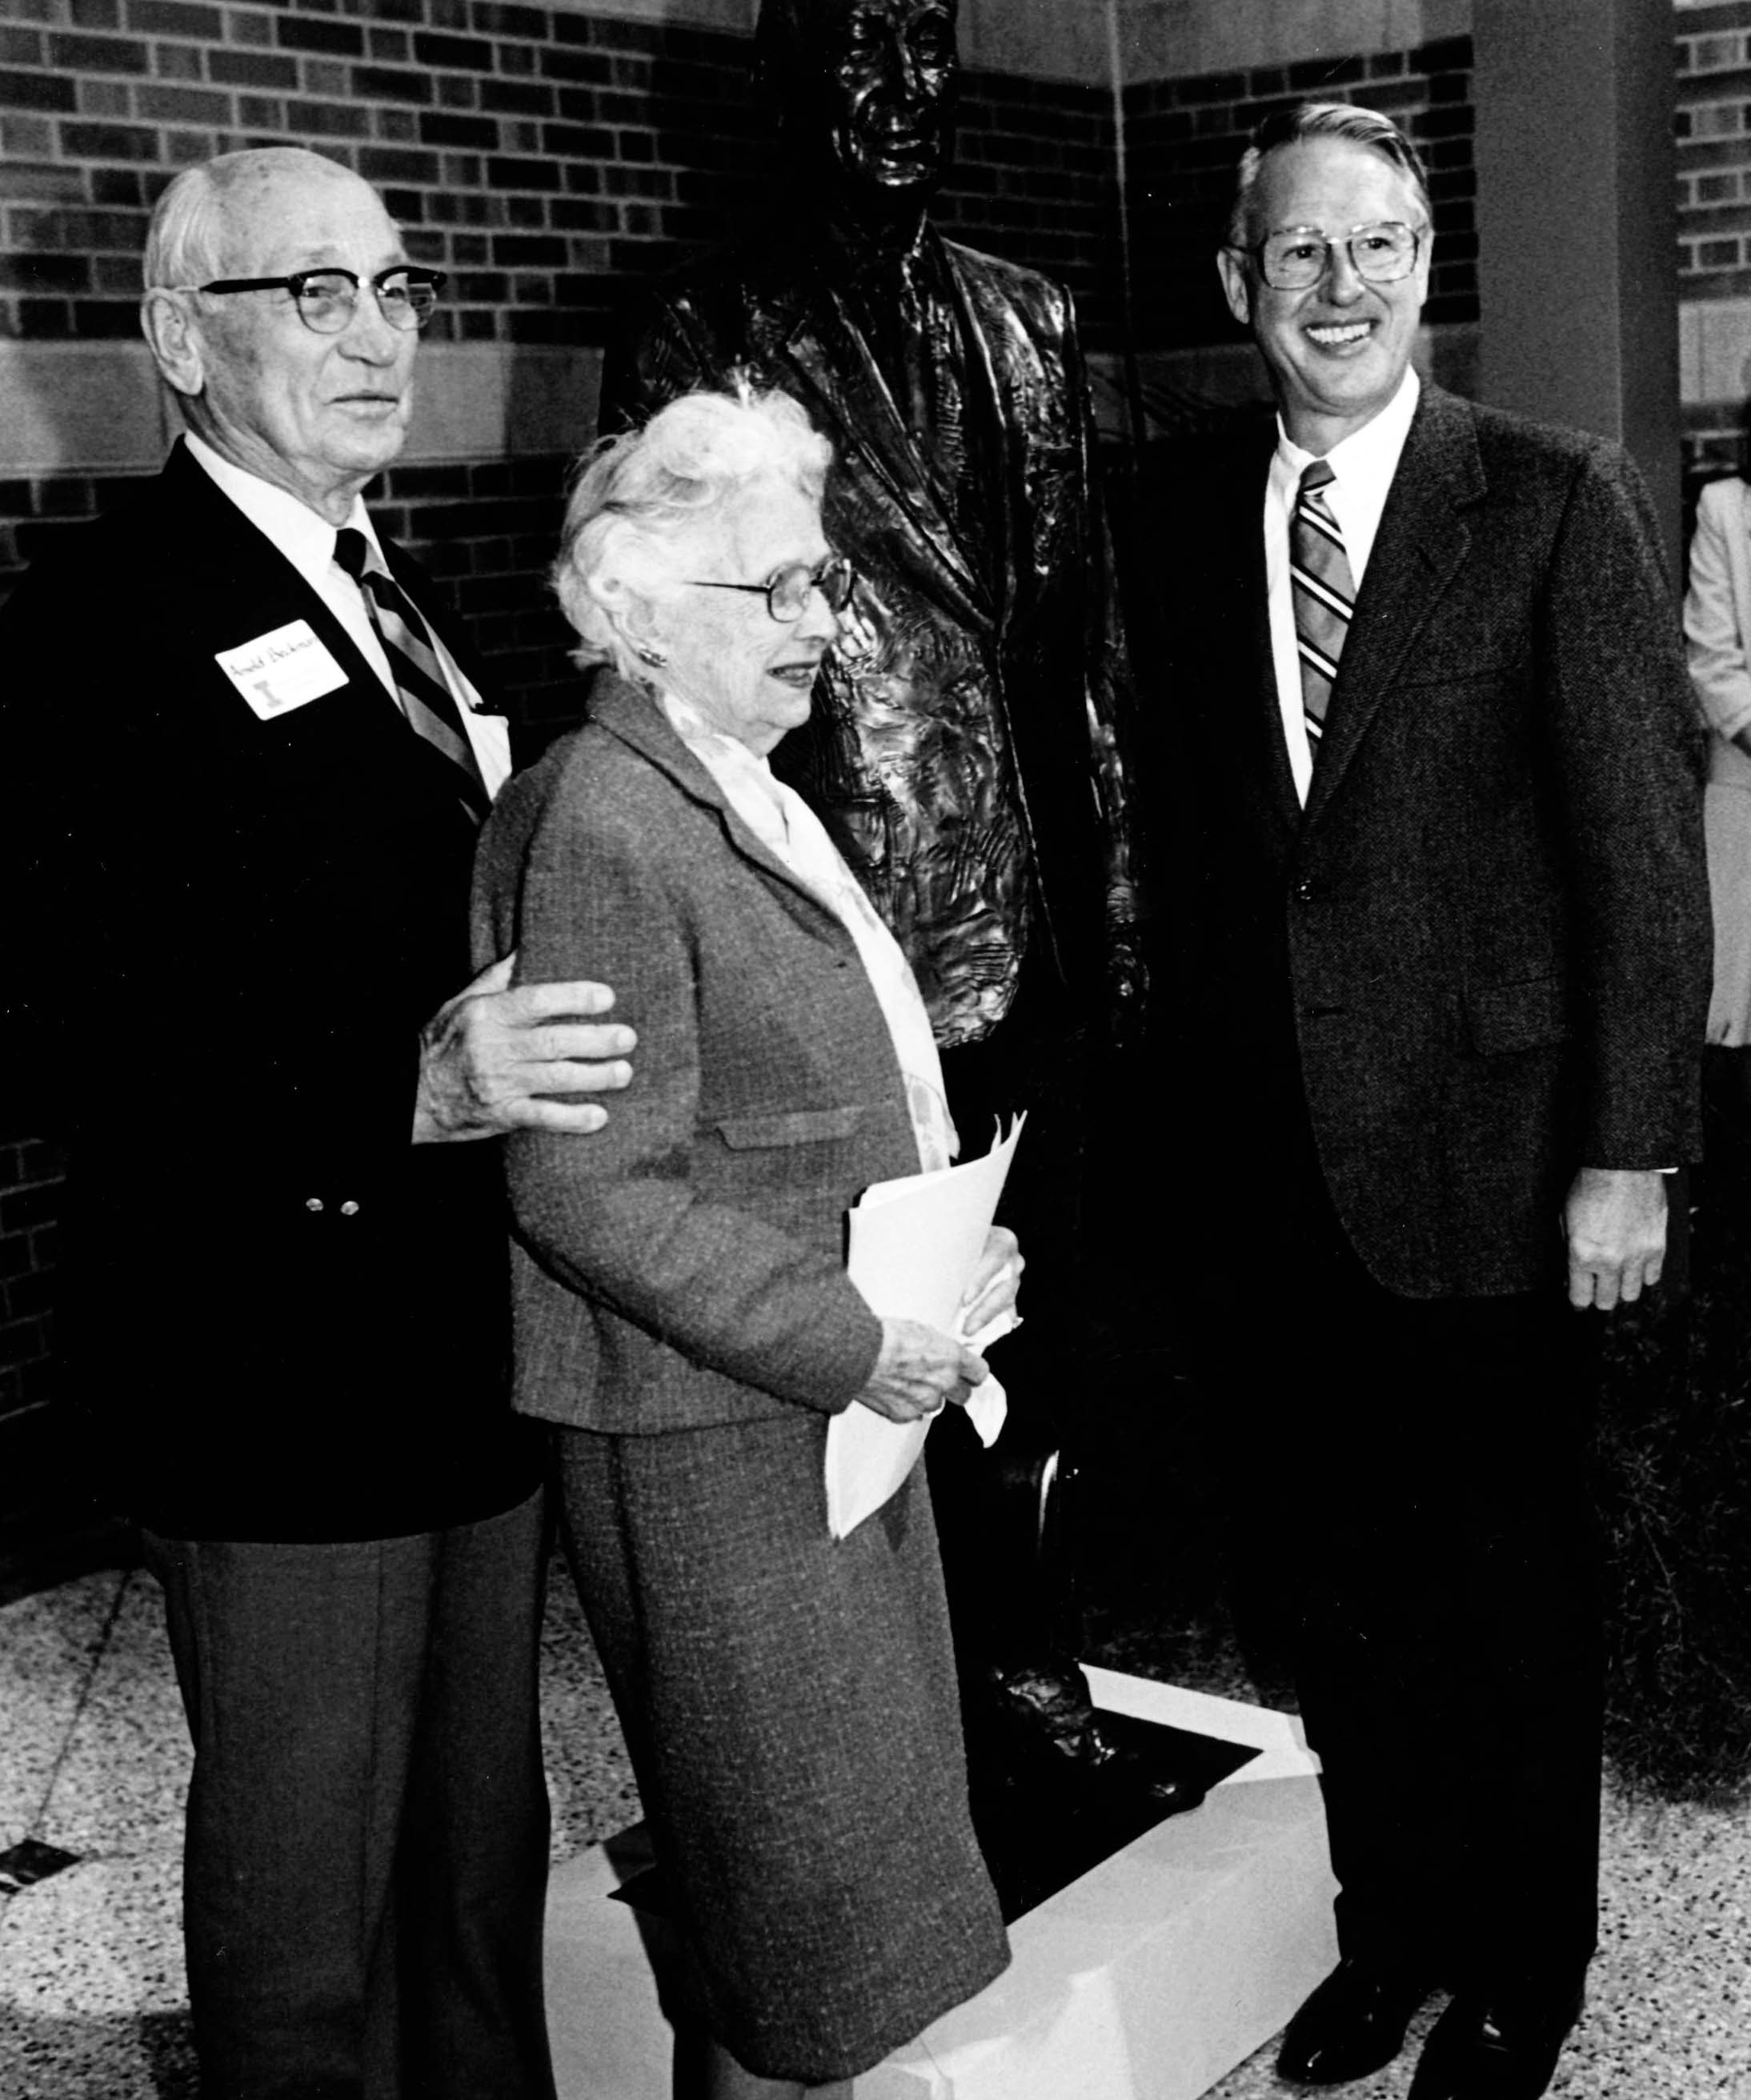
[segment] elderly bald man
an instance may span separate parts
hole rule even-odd
[[[483,708],[483,682],[421,572],[375,530],[359,493],[404,444],[420,329],[439,294],[366,182],[313,153],[280,148],[228,155],[181,174],[159,202],[145,255],[144,333],[187,426],[163,470],[122,512],[68,532],[0,617],[9,683],[0,757],[12,788],[5,893],[32,900],[4,971],[8,1037],[28,1057],[24,1101],[70,1151],[65,1357],[113,1498],[143,1524],[196,1748],[185,1860],[185,1935],[204,2092],[232,2100],[342,2095],[551,2095],[539,1967],[548,1824],[535,1704],[543,1526],[536,1461],[507,1410],[498,1133],[524,1124],[587,1133],[604,1114],[592,1093],[625,1083],[630,1031],[591,1019],[611,1002],[595,985],[509,990],[509,960],[470,982],[468,889],[477,824],[510,768],[505,724]]]

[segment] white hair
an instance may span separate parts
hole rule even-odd
[[[582,667],[607,662],[630,677],[642,675],[629,627],[637,625],[652,607],[676,598],[703,536],[751,483],[775,475],[819,501],[832,450],[797,404],[783,393],[743,390],[736,395],[702,392],[683,395],[659,410],[642,430],[603,441],[584,464],[569,501],[551,580],[566,615],[580,639],[573,659]]]
[[[1385,115],[1363,106],[1343,103],[1307,104],[1274,112],[1260,122],[1239,163],[1226,232],[1227,245],[1241,249],[1264,231],[1252,226],[1254,194],[1265,157],[1273,150],[1314,139],[1335,138],[1371,150],[1393,166],[1412,189],[1426,224],[1434,218],[1427,172],[1412,140]]]
[[[300,148],[274,146],[223,154],[182,171],[159,196],[149,227],[142,264],[146,290],[192,287],[226,274],[226,221],[228,205],[242,192],[266,184],[277,175],[320,170],[330,174],[354,175],[344,165]]]

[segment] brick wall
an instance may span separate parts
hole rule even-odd
[[[629,284],[723,236],[771,201],[768,154],[748,95],[745,40],[731,35],[473,0],[309,0],[278,7],[197,5],[188,0],[0,0],[0,342],[131,341],[137,336],[138,259],[151,202],[180,165],[238,145],[295,139],[348,162],[382,187],[415,255],[452,273],[430,342],[600,346]],[[973,73],[966,78],[959,165],[939,215],[961,237],[1064,277],[1078,292],[1092,344],[1110,342],[1117,324],[1117,227],[1109,101],[1087,87]],[[558,512],[522,513],[507,531],[496,461],[422,488],[416,532],[492,620],[481,636],[521,705],[550,715],[565,676],[536,577]],[[84,514],[101,493],[86,477],[0,479],[0,593],[63,519]],[[554,503],[563,463],[551,459],[521,473],[518,501]]]
[[[432,339],[601,342],[628,282],[714,239],[765,195],[765,152],[748,93],[745,40],[730,35],[474,0],[313,0],[275,7],[191,4],[191,0],[0,0],[0,184],[8,259],[0,265],[0,333],[35,339],[134,336],[139,254],[151,201],[179,167],[235,146],[295,141],[348,162],[382,188],[417,257],[453,273]],[[960,161],[942,216],[1012,257],[1064,275],[1099,309],[1111,257],[1111,135],[1109,99],[1092,88],[973,73],[966,77]]]
[[[1679,281],[1687,464],[1694,479],[1740,465],[1744,453],[1744,407],[1751,389],[1751,4],[1686,6],[1676,15],[1678,77],[1677,139]]]

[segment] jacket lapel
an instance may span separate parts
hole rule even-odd
[[[182,518],[179,532],[183,543],[208,549],[209,580],[203,615],[216,655],[298,620],[307,623],[346,678],[347,684],[276,719],[288,726],[325,707],[330,716],[346,704],[393,727],[399,712],[366,660],[325,603],[265,536],[231,501],[179,443],[164,469],[165,492]],[[381,708],[368,709],[373,699]]]
[[[655,699],[611,673],[603,673],[590,690],[589,719],[611,733],[669,778],[690,800],[717,814],[731,848],[781,890],[788,908],[814,933],[845,933],[840,920],[817,895],[756,838],[726,800],[715,779],[673,730]]]
[[[1470,410],[1464,403],[1426,384],[1392,483],[1355,609],[1305,814],[1306,825],[1317,823],[1338,791],[1347,767],[1378,710],[1392,695],[1399,675],[1471,549],[1472,532],[1463,510],[1484,497],[1486,483]]]
[[[993,610],[937,493],[934,475],[898,412],[865,337],[834,286],[819,272],[810,273],[811,296],[798,302],[785,337],[783,352],[814,405],[817,425],[843,432],[840,472],[862,470],[891,508],[899,513],[912,540],[928,549],[959,602],[952,609],[978,626],[989,625]]]
[[[265,723],[258,723],[215,662],[213,673],[226,694],[225,714],[240,735],[290,752],[342,747],[350,771],[371,768],[386,792],[422,792],[461,811],[452,762],[411,728],[367,660],[328,605],[264,535],[236,509],[179,442],[164,470],[165,490],[180,516],[179,542],[212,549],[209,602],[220,611],[208,615],[214,656],[299,620],[309,625],[347,682]],[[400,580],[410,581],[405,561],[386,542],[385,555]],[[424,580],[415,574],[409,595],[420,602]]]

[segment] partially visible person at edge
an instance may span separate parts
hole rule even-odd
[[[756,92],[774,117],[789,178],[774,221],[633,300],[603,366],[602,430],[637,426],[678,394],[748,382],[790,394],[835,447],[823,510],[829,537],[857,566],[844,645],[824,666],[811,717],[774,755],[776,770],[809,801],[909,960],[933,1021],[952,1114],[969,1146],[982,1151],[1000,1120],[1030,1114],[1001,1214],[1030,1249],[1030,1325],[1005,1363],[1010,1419],[990,1450],[959,1414],[932,1435],[928,1461],[941,1530],[977,1789],[1003,1789],[1019,1769],[1054,1781],[1154,1785],[1099,1727],[1077,1661],[1074,1479],[1105,1390],[1096,1328],[1124,1229],[1086,1194],[1092,1132],[1111,1106],[1114,1041],[1136,1035],[1144,998],[1140,886],[1129,748],[1136,713],[1096,478],[1093,420],[1074,303],[1061,284],[945,237],[930,215],[953,161],[959,76],[956,0],[761,0],[756,29]]]
[[[1708,483],[1700,492],[1689,554],[1688,583],[1683,615],[1691,681],[1708,725],[1709,776],[1705,800],[1705,824],[1714,933],[1714,964],[1705,1064],[1715,1097],[1742,1130],[1751,1132],[1751,486],[1736,475]]]
[[[505,1152],[515,1226],[516,1405],[554,1427],[563,1534],[692,1960],[694,2019],[681,2027],[676,2091],[717,2100],[850,2093],[850,2080],[993,1979],[1008,1958],[996,1900],[970,1824],[950,1643],[929,1495],[920,1465],[886,1505],[836,1543],[828,1532],[823,1466],[829,1421],[850,1406],[904,1423],[967,1398],[986,1364],[955,1335],[871,1313],[842,1266],[846,1208],[871,1182],[944,1166],[954,1145],[930,1025],[910,969],[816,818],[766,763],[777,739],[803,721],[850,581],[823,532],[819,501],[831,448],[787,398],[691,395],[598,452],[571,499],[555,576],[584,665],[600,664],[587,725],[511,785],[483,836],[477,888],[476,953],[517,952],[519,984],[568,979],[585,955],[611,979],[641,1043],[637,1084],[589,1145],[528,1130]],[[1020,1255],[999,1229],[968,1293],[961,1331],[973,1335],[1013,1303]]]
[[[70,1150],[63,1258],[65,1368],[90,1423],[91,1462],[144,1530],[195,1748],[185,1846],[184,1930],[201,2089],[217,2100],[311,2100],[314,2095],[552,2100],[540,1959],[549,1825],[535,1705],[543,1541],[539,1452],[507,1406],[502,1194],[496,1137],[530,1126],[580,1145],[603,1119],[588,1093],[624,1083],[632,1039],[593,983],[511,989],[508,956],[470,980],[467,893],[479,821],[509,769],[506,725],[481,709],[486,682],[426,578],[373,523],[359,492],[402,448],[420,328],[439,292],[364,180],[316,154],[279,147],[227,155],[182,173],[159,200],[145,253],[144,334],[186,426],[161,472],[111,516],[60,533],[0,618],[7,693],[0,752],[12,803],[0,848],[10,913],[3,990],[14,1101]]]
[[[1418,2062],[1414,2100],[1529,2100],[1545,2090],[1581,2005],[1597,1932],[1602,1645],[1586,1482],[1591,1314],[1636,1299],[1662,1274],[1669,1170],[1696,1158],[1709,956],[1695,716],[1655,519],[1639,473],[1616,444],[1492,411],[1421,382],[1410,364],[1434,241],[1427,185],[1414,146],[1383,116],[1334,104],[1273,116],[1245,152],[1219,267],[1232,312],[1250,328],[1276,394],[1276,421],[1173,461],[1171,483],[1142,499],[1136,661],[1154,667],[1180,797],[1163,830],[1181,921],[1175,1099],[1197,1102],[1182,1158],[1202,1226],[1190,1256],[1219,1416],[1245,1427],[1231,1462],[1248,1521],[1242,1552],[1290,1625],[1303,1716],[1322,1764],[1342,1961],[1289,2026],[1278,2070],[1311,2085],[1365,2076],[1400,2052],[1411,2016],[1438,1986],[1453,1990]]]

